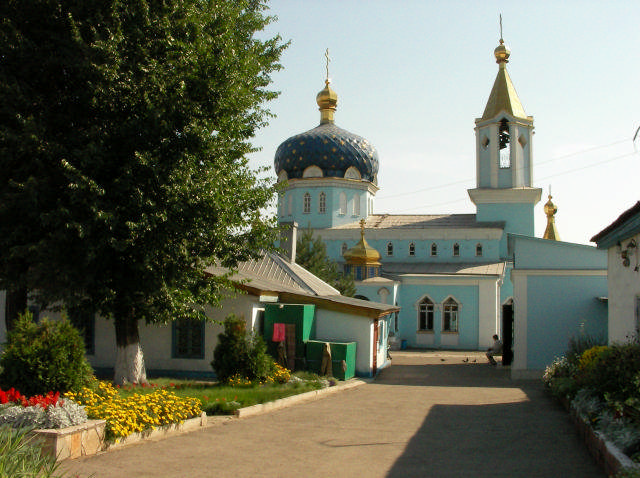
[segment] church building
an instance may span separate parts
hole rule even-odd
[[[418,348],[482,349],[491,345],[493,333],[503,336],[507,355],[513,332],[513,291],[507,235],[534,236],[534,208],[541,198],[541,189],[533,187],[532,168],[533,117],[526,114],[506,68],[510,52],[502,39],[495,51],[498,72],[482,116],[475,120],[476,144],[476,187],[467,191],[476,209],[475,214],[410,215],[374,212],[375,196],[379,189],[377,178],[380,158],[374,146],[366,139],[336,126],[334,117],[339,98],[327,79],[316,100],[320,111],[320,125],[288,139],[277,148],[274,165],[279,182],[287,182],[279,196],[278,219],[281,225],[293,222],[310,229],[326,243],[328,255],[355,276],[358,298],[401,306],[390,328],[398,343]]]

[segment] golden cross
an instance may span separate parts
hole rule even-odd
[[[502,16],[500,13],[499,17],[500,33],[500,40],[504,39],[503,38],[503,33],[502,20]]]
[[[363,217],[360,222],[361,232],[361,236],[364,237],[364,234],[366,221]]]
[[[326,63],[326,79],[329,80],[329,62],[331,61],[329,55],[329,49],[327,48],[325,53]]]

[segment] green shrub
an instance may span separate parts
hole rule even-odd
[[[568,348],[566,355],[567,359],[570,363],[577,364],[580,358],[585,351],[597,346],[606,345],[606,340],[600,337],[596,337],[583,332],[571,337],[569,341]]]
[[[261,337],[247,332],[244,319],[231,314],[224,321],[224,333],[218,335],[218,343],[214,351],[214,358],[211,364],[220,382],[227,383],[231,378],[239,376],[251,381],[264,381],[273,373],[275,365],[273,358],[267,352],[266,345]]]
[[[79,333],[67,320],[51,321],[44,319],[37,325],[33,322],[30,314],[25,314],[18,319],[13,330],[8,335],[8,341],[0,360],[2,371],[0,375],[0,386],[5,389],[13,387],[26,396],[44,394],[51,391],[64,393],[68,391],[78,390],[92,381],[92,370],[84,355],[84,345]]]
[[[623,402],[629,398],[638,396],[637,377],[640,370],[640,343],[629,343],[625,344],[616,344],[601,350],[592,357],[588,367],[581,368],[576,379],[580,386],[594,389],[599,396],[612,402],[617,401]]]

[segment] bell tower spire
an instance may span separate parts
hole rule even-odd
[[[502,19],[500,15],[500,34],[499,45],[493,50],[498,68],[498,72],[481,118],[475,119],[476,145],[476,188],[468,191],[472,202],[477,206],[477,221],[505,221],[505,232],[534,236],[533,208],[541,199],[541,189],[533,187],[532,164],[533,116],[527,116],[506,67],[512,52],[505,43],[502,32]]]

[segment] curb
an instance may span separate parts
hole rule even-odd
[[[316,400],[337,392],[357,387],[370,382],[370,380],[356,379],[352,379],[342,384],[337,385],[292,396],[243,408],[237,409],[234,414],[236,418],[245,418],[273,411],[291,406],[298,403]]]

